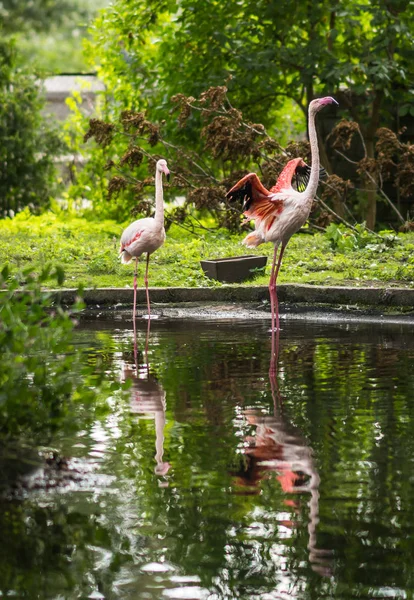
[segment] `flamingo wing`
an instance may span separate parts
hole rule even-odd
[[[120,242],[120,254],[126,252],[135,256],[139,256],[143,251],[149,251],[144,247],[148,241],[148,233],[152,232],[154,228],[154,219],[149,217],[134,221],[123,231]]]
[[[279,198],[274,198],[275,193],[272,193],[265,188],[258,177],[256,173],[249,173],[236,183],[229,191],[226,196],[231,200],[243,200],[243,212],[246,217],[255,221],[256,230],[263,227],[267,231],[271,226],[283,209],[284,201]]]
[[[309,181],[311,171],[311,167],[304,162],[302,158],[297,158],[289,161],[280,174],[276,183],[269,191],[273,193],[279,193],[285,190],[292,188],[292,181],[295,182],[297,191],[301,192],[305,191]],[[326,176],[326,172],[324,168],[320,168],[319,173],[319,177],[320,179]]]
[[[276,183],[269,191],[274,194],[279,193],[283,191],[292,189],[292,181],[293,177],[297,176],[298,169],[300,172],[307,166],[304,162],[302,158],[297,158],[289,161],[285,166],[279,176]],[[308,168],[310,172],[310,168],[308,167]]]
[[[142,229],[134,232],[134,233],[130,238],[129,236],[125,238],[122,235],[120,246],[120,253],[121,253],[128,247],[136,241],[142,236],[144,230]]]
[[[269,197],[270,192],[265,188],[258,177],[256,173],[250,173],[241,179],[227,192],[226,196],[230,201],[237,200],[243,200],[243,211],[247,211],[253,203]]]
[[[132,231],[127,228],[123,233],[121,238],[119,254],[121,257],[121,262],[125,264],[126,263],[130,262],[134,254],[135,247],[134,244],[139,241],[144,231],[143,229],[137,230]]]

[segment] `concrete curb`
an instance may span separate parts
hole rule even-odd
[[[378,288],[366,287],[318,286],[303,284],[279,284],[278,289],[278,295],[279,301],[293,304],[322,305],[336,307],[342,306],[373,307],[380,309],[387,307],[391,307],[414,310],[414,289],[400,288]],[[151,302],[169,304],[174,303],[197,302],[260,302],[269,300],[269,292],[267,286],[229,286],[213,288],[150,288],[150,294]],[[133,301],[133,290],[129,288],[86,288],[83,297],[86,306],[130,306]],[[71,305],[75,300],[77,293],[76,289],[51,290],[53,301],[67,305]],[[140,288],[137,292],[137,303],[146,304],[145,290]]]

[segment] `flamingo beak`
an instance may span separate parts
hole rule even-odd
[[[319,104],[320,106],[324,106],[328,104],[334,104],[339,105],[339,103],[332,97],[326,97],[319,99]]]
[[[332,97],[327,97],[326,100],[327,102],[325,103],[329,103],[339,105],[339,103]]]
[[[170,172],[168,168],[166,167],[165,166],[163,170],[166,177],[168,183],[170,180]]]

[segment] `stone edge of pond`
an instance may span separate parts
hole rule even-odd
[[[368,307],[372,310],[382,311],[387,308],[414,312],[414,289],[391,287],[320,286],[305,284],[279,284],[278,289],[278,297],[280,302],[295,305],[323,305],[329,307],[353,307],[357,309]],[[220,287],[186,288],[150,288],[150,296],[152,303],[169,304],[203,302],[236,302],[241,303],[264,302],[269,300],[269,292],[267,286],[233,286],[229,285]],[[87,308],[102,306],[116,308],[129,307],[133,300],[133,288],[86,288],[83,293],[83,299]],[[77,289],[65,289],[61,290],[49,290],[55,302],[67,305],[73,304],[77,295]],[[137,303],[146,304],[145,289],[139,288],[137,292]]]

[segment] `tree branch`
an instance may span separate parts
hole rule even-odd
[[[338,220],[351,229],[355,231],[357,231],[357,229],[343,218],[339,215],[332,209],[318,196],[316,196],[317,200],[322,206],[322,207],[335,217]]]
[[[402,216],[398,209],[388,196],[378,184],[369,172],[365,169],[365,174],[371,181],[371,182],[375,184],[378,192],[382,195],[388,204],[394,211],[397,215],[403,225],[406,221]],[[341,156],[351,164],[358,165],[358,162],[354,161],[350,159],[344,154],[335,148],[335,152]]]

